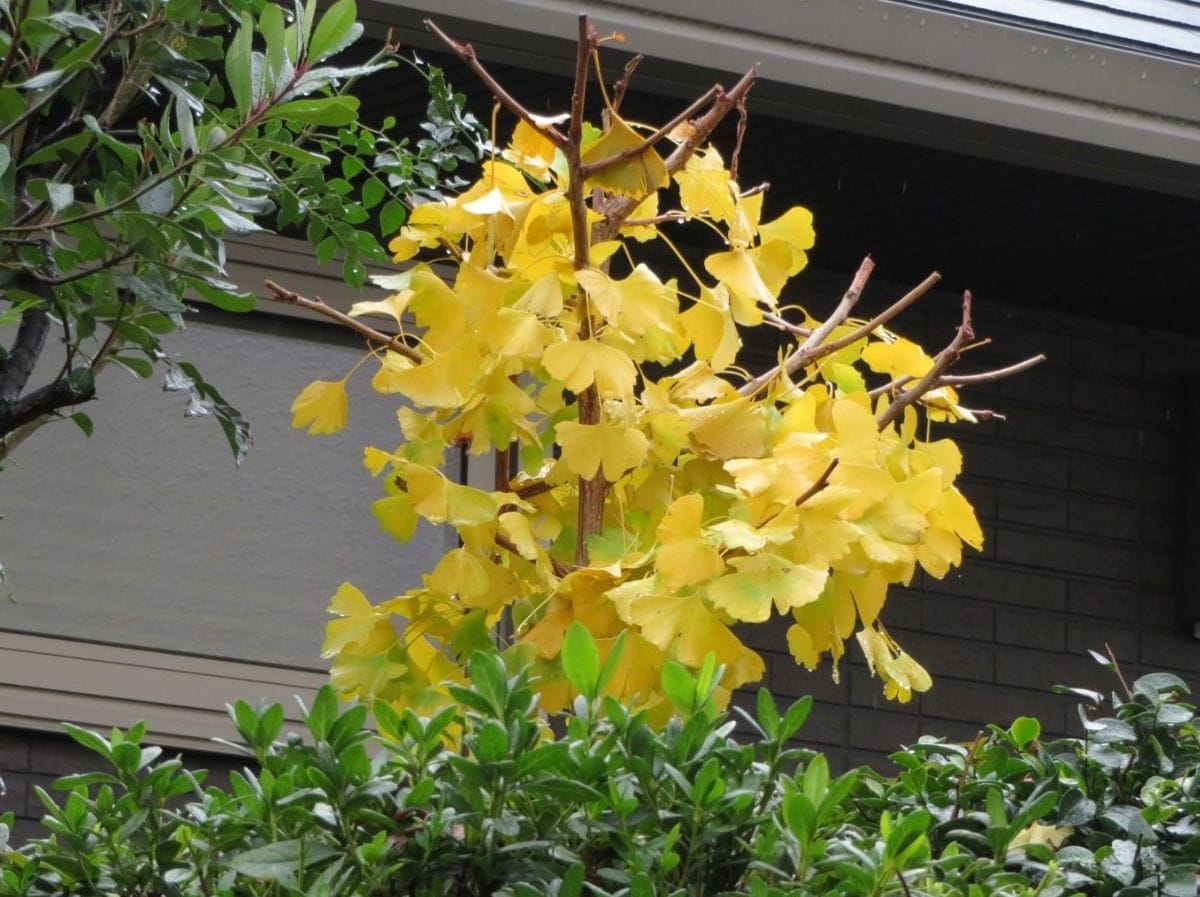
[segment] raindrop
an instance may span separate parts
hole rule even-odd
[[[922,18],[919,21],[920,28],[921,27],[925,27],[926,23],[926,19]]]
[[[1140,76],[1141,80],[1146,80],[1148,76],[1147,72],[1143,71]]]
[[[885,13],[882,14],[882,20],[886,22],[889,18],[889,14],[885,12]]]

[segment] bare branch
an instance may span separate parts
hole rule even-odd
[[[621,78],[614,84],[611,105],[614,113],[618,112],[622,103],[632,77],[637,67],[644,58],[643,54],[636,54],[626,64]]]
[[[807,362],[809,363],[837,351],[870,334],[894,318],[920,298],[942,279],[939,273],[933,272],[923,281],[886,309],[850,333],[833,341],[813,348]]]
[[[773,313],[767,312],[762,315],[764,321],[771,326],[801,338],[806,338],[810,336],[813,331],[807,328],[796,325]]]
[[[830,477],[837,467],[839,463],[839,459],[835,458],[828,465],[816,481],[795,500],[795,506],[801,506],[827,486],[829,481]]]
[[[420,354],[405,343],[402,334],[389,334],[379,331],[332,307],[321,299],[309,299],[270,280],[266,280],[264,284],[272,294],[271,298],[282,303],[295,305],[335,321],[365,337],[368,341],[397,352],[417,364],[423,363],[424,359]]]
[[[719,85],[714,88],[714,96],[711,107],[693,125],[692,131],[676,147],[664,161],[668,174],[673,174],[681,169],[698,148],[705,143],[715,128],[748,92],[756,79],[758,70],[756,66],[746,72],[727,93]],[[611,240],[619,231],[628,215],[640,204],[641,197],[617,196],[604,209],[605,220],[597,224],[597,240]]]
[[[430,19],[425,19],[424,26],[438,38],[463,61],[488,89],[497,100],[514,114],[545,135],[560,147],[566,147],[569,138],[552,125],[541,122],[525,107],[505,90],[478,60],[474,48],[471,44],[458,42],[449,36]]]
[[[899,394],[891,404],[879,415],[877,422],[881,431],[900,417],[906,407],[919,399],[926,393],[936,387],[946,369],[958,359],[965,343],[975,337],[971,320],[972,293],[968,290],[963,293],[962,312],[962,320],[951,341],[935,358],[932,367],[915,385]]]
[[[714,86],[675,117],[635,146],[609,157],[581,165],[581,174],[586,178],[634,158],[651,149],[681,124],[699,112],[713,100],[719,88]]]
[[[808,364],[823,340],[846,319],[861,295],[866,283],[874,269],[874,261],[868,255],[863,260],[850,285],[845,292],[839,304],[832,314],[808,335],[804,342],[780,364],[758,376],[739,388],[739,394],[746,396],[756,395],[772,381],[783,373],[790,374]]]
[[[938,385],[955,386],[966,386],[981,383],[991,382],[1021,373],[1034,367],[1046,361],[1046,357],[1043,353],[1008,366],[978,373],[962,375],[949,375],[941,377]]]

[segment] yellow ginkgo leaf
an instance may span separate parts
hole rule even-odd
[[[447,551],[440,559],[432,572],[424,577],[426,587],[432,590],[448,596],[457,596],[467,607],[480,607],[490,603],[485,600],[490,590],[490,580],[481,560],[462,548]]]
[[[760,304],[774,309],[778,293],[772,291],[764,280],[755,262],[754,256],[745,248],[709,254],[705,259],[704,266],[709,273],[727,286],[732,293],[746,300],[750,309]],[[742,320],[739,315],[738,322],[753,326],[761,321],[761,316],[756,320]]]
[[[504,158],[532,176],[540,180],[546,180],[549,175],[549,167],[555,157],[556,148],[552,141],[542,133],[524,120],[520,118],[515,128],[512,140],[502,154]]]
[[[325,435],[337,433],[345,427],[348,419],[348,400],[344,380],[330,381],[317,380],[307,385],[291,405],[292,427],[299,429],[307,427],[309,435]]]
[[[354,303],[349,312],[350,316],[355,317],[366,315],[377,315],[390,317],[400,324],[409,301],[413,295],[412,291],[408,289],[392,294],[383,300],[377,301],[366,301]]]
[[[823,591],[829,572],[825,566],[798,564],[761,551],[758,555],[732,559],[731,564],[739,571],[724,576],[709,585],[705,591],[713,605],[723,610],[735,619],[747,622],[762,622],[769,619],[772,603],[781,614],[816,600]]]
[[[592,305],[612,325],[631,335],[642,335],[648,328],[672,319],[677,312],[677,305],[673,294],[648,267],[639,264],[627,278],[614,279],[599,271],[589,269],[577,271],[576,278],[587,294]]]
[[[709,609],[698,595],[682,596],[654,594],[622,594],[613,589],[613,599],[622,620],[638,628],[643,638],[685,665],[698,667],[710,651],[715,653],[718,662],[726,665],[724,683],[731,688],[761,678],[765,668],[761,657],[746,647],[720,619]]]
[[[762,457],[764,449],[765,423],[762,414],[762,408],[754,404],[745,396],[728,401],[716,402],[696,408],[683,409],[679,412],[687,422],[693,439],[699,447],[723,459],[739,457],[748,458]]]
[[[407,542],[416,530],[417,516],[414,510],[411,499],[407,494],[399,493],[379,499],[372,503],[371,509],[382,530],[402,544]]]
[[[590,183],[609,192],[642,198],[669,183],[667,168],[655,149],[647,148],[629,158],[606,167],[591,176]],[[608,125],[602,135],[583,150],[582,158],[585,164],[593,164],[619,156],[642,145],[645,140],[616,114],[609,110]]]
[[[372,389],[382,394],[394,394],[403,392],[403,378],[397,379],[396,375],[409,370],[414,367],[414,362],[397,352],[390,351],[385,352],[380,360],[380,367],[371,380]]]
[[[326,627],[326,636],[322,650],[322,657],[330,657],[342,650],[362,645],[367,641],[379,617],[377,610],[358,588],[347,582],[343,582],[330,600],[327,610],[339,618],[328,623]]]
[[[625,398],[632,394],[637,375],[636,367],[625,353],[596,339],[563,341],[549,346],[543,354],[542,363],[548,373],[576,394],[581,393],[594,382],[602,398]]]
[[[483,524],[495,519],[499,511],[500,503],[494,494],[467,486],[452,483],[437,470],[417,464],[409,464],[405,469],[404,475],[408,493],[418,514],[434,523],[447,522],[456,526],[470,526]]]
[[[920,378],[933,366],[933,360],[916,344],[901,337],[896,337],[892,341],[874,340],[862,351],[862,359],[874,372],[887,374],[895,378],[906,376]]]
[[[529,312],[544,318],[554,318],[563,311],[563,299],[561,282],[556,273],[551,272],[540,277],[524,290],[514,304],[515,309]]]
[[[674,590],[701,583],[714,578],[725,571],[725,564],[719,553],[704,541],[701,527],[704,502],[703,496],[692,492],[675,500],[668,508],[656,531],[660,545],[655,557],[655,567],[667,588]]]
[[[862,464],[872,466],[877,463],[879,439],[878,428],[874,417],[865,403],[856,399],[865,397],[860,393],[853,397],[845,397],[835,400],[832,407],[832,417],[837,436],[836,454],[841,464]]]
[[[735,204],[730,176],[719,153],[714,146],[694,153],[687,161],[683,169],[675,173],[674,178],[679,188],[681,208],[690,215],[706,215],[715,221],[730,222],[735,214]]]
[[[713,370],[721,371],[733,363],[741,346],[741,340],[731,313],[728,291],[724,284],[719,284],[712,290],[702,287],[699,300],[679,315],[680,321],[688,338],[694,345],[696,357],[709,363]]]
[[[562,450],[562,460],[571,472],[586,479],[592,479],[601,468],[607,481],[614,482],[627,470],[640,464],[646,456],[649,442],[640,429],[611,422],[587,425],[565,420],[556,427],[556,438]]]
[[[653,239],[657,236],[656,226],[652,224],[637,224],[632,222],[652,220],[658,216],[658,195],[656,191],[648,195],[629,215],[621,229],[622,234],[641,242]]]
[[[807,256],[805,250],[811,249],[815,241],[812,213],[807,209],[797,206],[789,209],[784,214],[770,222],[759,225],[758,232],[763,244],[774,241],[780,241],[788,246],[791,254],[791,265],[788,270],[788,276],[794,276],[807,265]]]

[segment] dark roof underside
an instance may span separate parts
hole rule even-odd
[[[818,237],[811,259],[815,269],[850,275],[867,252],[875,256],[882,278],[913,284],[934,269],[942,272],[947,289],[971,288],[982,301],[994,299],[1200,334],[1200,201],[755,114],[752,109],[739,178],[743,186],[771,180],[767,212],[772,215],[792,204],[803,204],[814,212]],[[534,111],[561,112],[569,103],[569,85],[562,77],[492,66],[499,80]],[[424,109],[420,83],[401,70],[389,84],[367,92],[368,115],[394,114],[402,121],[417,121]],[[638,94],[636,77],[622,113],[632,118],[659,122],[683,105],[680,100]],[[434,56],[483,122],[490,118],[491,100],[456,60]],[[717,135],[726,156],[735,138],[732,124]]]

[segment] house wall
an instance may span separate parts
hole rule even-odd
[[[1151,670],[1172,670],[1200,690],[1200,644],[1176,625],[1183,485],[1191,459],[1181,451],[1173,383],[1181,374],[1200,372],[1200,339],[989,301],[976,303],[976,332],[994,341],[964,362],[963,371],[1003,364],[1043,351],[1050,360],[1032,373],[969,392],[966,404],[994,408],[1008,419],[952,429],[966,456],[962,487],[977,509],[988,538],[983,550],[941,582],[922,575],[890,600],[883,617],[895,638],[933,673],[934,689],[905,706],[885,701],[852,644],[836,684],[827,667],[812,673],[797,668],[787,654],[783,626],[749,628],[744,637],[769,660],[770,686],[781,701],[812,693],[818,702],[801,740],[828,752],[834,765],[883,764],[890,749],[928,734],[970,740],[983,724],[1035,714],[1050,733],[1074,733],[1073,701],[1049,693],[1054,683],[1110,688],[1112,683],[1084,653],[1111,645],[1128,679]],[[327,328],[269,319],[249,330],[205,323],[191,327],[183,346],[254,419],[257,445],[242,470],[233,470],[214,425],[170,419],[180,401],[143,382],[105,387],[92,443],[64,427],[30,444],[1,480],[5,535],[0,541],[19,603],[0,609],[0,630],[14,625],[49,636],[79,637],[320,670],[317,651],[327,598],[342,578],[354,578],[374,599],[394,593],[442,548],[442,533],[427,534],[411,550],[399,551],[377,532],[366,507],[378,493],[357,462],[361,444],[392,440],[392,405],[359,392],[346,435],[318,441],[290,431],[285,410],[296,390],[311,377],[339,375],[355,356],[351,349],[320,342],[334,337]],[[80,753],[57,736],[10,730],[0,733],[0,771],[10,788],[0,807],[40,813],[28,785],[78,767]],[[922,301],[897,328],[933,348],[948,340],[959,315],[957,298],[941,292]],[[839,294],[841,279],[805,273],[795,299],[816,309]],[[904,289],[875,279],[862,310],[871,314]],[[213,735],[229,736],[214,715],[229,696],[212,694]],[[177,702],[201,705],[210,691],[204,689]],[[0,666],[14,656],[0,649]]]

